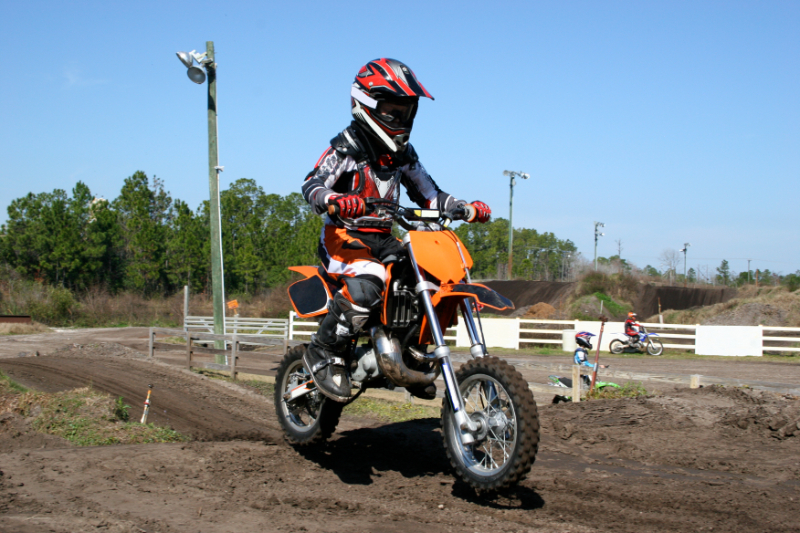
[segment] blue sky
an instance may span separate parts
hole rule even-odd
[[[688,265],[713,268],[727,258],[735,271],[758,268],[787,273],[800,269],[798,198],[800,171],[800,2],[393,2],[384,7],[374,2],[56,2],[0,0],[2,64],[0,149],[5,176],[0,197],[0,223],[12,198],[86,183],[96,195],[114,198],[126,177],[139,169],[163,179],[171,194],[195,207],[208,197],[205,87],[190,83],[174,52],[205,49],[207,39],[215,42],[218,66],[219,140],[223,188],[238,178],[254,178],[266,191],[283,195],[296,191],[331,137],[349,123],[349,87],[357,70],[371,58],[392,57],[407,63],[437,100],[422,102],[411,140],[428,170],[443,189],[465,199],[486,201],[497,216],[508,217],[509,183],[502,170],[522,170],[532,178],[515,186],[513,226],[533,228],[573,240],[587,258],[593,255],[593,220],[606,223],[597,253],[611,256],[622,239],[622,256],[642,267],[657,264],[661,252],[690,242]]]

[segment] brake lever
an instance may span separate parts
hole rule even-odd
[[[467,213],[465,207],[460,206],[448,211],[443,212],[441,216],[443,220],[442,227],[447,228],[454,220],[462,220],[466,217]]]

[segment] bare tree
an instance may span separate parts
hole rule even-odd
[[[664,249],[659,257],[660,265],[664,267],[670,277],[671,280],[674,281],[677,268],[681,262],[681,254],[677,250],[671,249]]]

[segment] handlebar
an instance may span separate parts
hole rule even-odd
[[[373,214],[381,210],[396,217],[399,224],[407,229],[408,224],[404,224],[402,219],[413,221],[437,221],[441,220],[441,225],[446,228],[454,221],[470,219],[472,215],[471,211],[472,207],[467,204],[458,206],[448,211],[442,211],[434,209],[416,209],[403,207],[388,199],[370,198],[364,199],[365,205],[365,215]],[[331,217],[339,215],[339,205],[332,201],[328,206],[328,213]]]

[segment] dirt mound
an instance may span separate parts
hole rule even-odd
[[[27,387],[46,392],[55,392],[88,386],[116,397],[121,395],[126,403],[133,406],[129,412],[132,420],[141,418],[148,385],[154,385],[148,422],[174,429],[197,440],[224,440],[237,439],[279,441],[283,436],[277,432],[277,422],[272,418],[266,418],[264,412],[270,404],[266,398],[249,394],[237,388],[231,389],[224,384],[140,357],[127,355],[121,348],[136,353],[135,351],[112,343],[108,350],[114,357],[98,357],[95,353],[99,345],[73,345],[56,352],[60,355],[6,359],[0,359],[0,369],[14,380]]]
[[[530,306],[524,315],[525,318],[532,318],[549,319],[556,313],[556,309],[551,305],[545,302],[541,302],[531,306]]]
[[[759,391],[712,386],[699,389],[682,389],[668,395],[632,400],[609,400],[588,402],[577,407],[567,404],[548,414],[543,423],[543,428],[557,437],[555,448],[566,451],[570,446],[591,449],[593,453],[661,465],[746,474],[766,474],[781,479],[800,479],[800,464],[785,454],[800,453],[800,399]],[[758,454],[750,454],[749,449],[759,449]],[[763,457],[772,457],[768,463]]]
[[[513,301],[517,310],[540,303],[547,303],[556,310],[561,310],[567,299],[574,290],[576,283],[515,280],[509,281],[491,281],[482,283]],[[508,311],[500,314],[519,316],[512,311]]]
[[[746,303],[734,309],[719,314],[705,321],[704,324],[711,325],[752,326],[758,325],[773,326],[784,326],[788,317],[788,312],[785,310],[773,305],[753,302],[755,303]]]
[[[737,290],[730,288],[693,288],[656,286],[640,283],[637,290],[635,286],[631,290],[637,293],[632,302],[633,310],[641,317],[649,317],[658,314],[658,304],[660,299],[662,311],[671,310],[683,310],[726,302],[737,296]],[[499,314],[514,317],[526,316],[531,307],[539,303],[547,303],[556,310],[549,318],[573,318],[565,305],[571,301],[579,284],[575,282],[555,282],[516,280],[509,281],[488,281],[483,283],[511,300],[515,305],[515,310]],[[596,303],[587,295],[585,304],[586,311],[582,311],[576,305],[574,311],[586,317],[593,317],[599,313],[599,299]],[[606,280],[613,285],[614,280]],[[546,318],[541,315],[534,318]]]
[[[732,288],[694,288],[655,286],[643,283],[637,300],[634,304],[634,310],[641,317],[649,317],[658,314],[660,301],[662,312],[668,310],[683,310],[703,306],[707,306],[725,302],[737,296],[737,290]]]
[[[683,324],[731,325],[753,326],[758,325],[800,327],[800,291],[790,292],[783,287],[746,287],[738,291],[738,296],[724,302],[704,307],[696,307],[678,311],[671,310],[663,311],[665,322]]]

